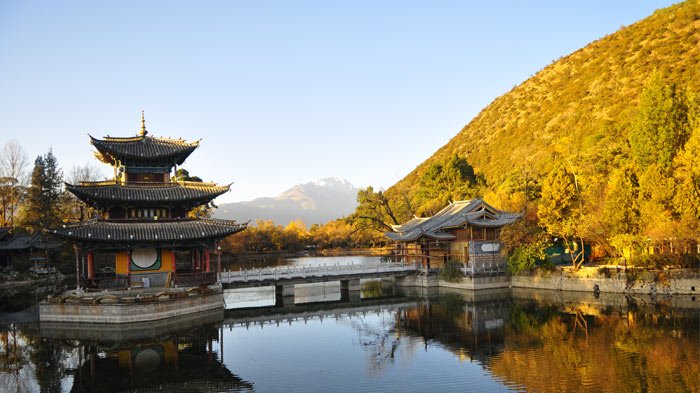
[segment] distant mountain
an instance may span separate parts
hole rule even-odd
[[[356,197],[359,189],[344,179],[332,178],[326,178],[316,181],[297,185],[275,197],[265,197],[243,202],[229,203],[220,204],[213,214],[214,218],[231,219],[242,221],[272,220],[275,224],[286,225],[291,221],[301,219],[307,226],[325,223],[331,220],[351,214],[357,206]]]

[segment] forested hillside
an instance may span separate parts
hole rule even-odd
[[[554,62],[486,107],[450,141],[403,179],[382,194],[365,189],[359,196],[358,225],[373,226],[379,229],[396,221],[403,221],[415,214],[431,214],[451,200],[480,196],[497,207],[512,210],[527,209],[534,221],[554,236],[578,235],[613,248],[620,242],[637,244],[641,239],[661,240],[674,237],[696,238],[700,206],[698,192],[700,185],[700,123],[697,106],[700,87],[700,1],[688,1],[656,12],[647,18],[596,41],[577,51]]]

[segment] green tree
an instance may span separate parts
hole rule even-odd
[[[670,170],[674,157],[687,141],[690,134],[690,127],[688,113],[690,99],[688,92],[674,83],[667,83],[659,72],[654,72],[647,82],[640,98],[640,104],[639,111],[630,134],[630,144],[633,156],[641,168],[645,169],[652,164],[656,164],[664,170]]]
[[[583,233],[585,233],[584,221],[585,217],[583,201],[577,180],[574,174],[566,170],[563,165],[549,174],[543,183],[540,202],[537,215],[541,226],[550,234],[562,238],[572,259],[573,268],[578,269],[584,262],[584,256]]]
[[[675,162],[674,176],[676,183],[676,191],[674,198],[673,205],[676,211],[687,225],[697,225],[697,221],[700,220],[700,106],[696,101],[691,99],[691,105],[689,111],[689,122],[692,130],[688,141],[682,150],[676,157]]]
[[[211,202],[197,207],[188,213],[189,216],[194,217],[211,217],[213,210],[217,208],[216,204],[212,200]],[[174,180],[178,182],[193,182],[202,183],[203,181],[200,177],[196,176],[191,176],[187,170],[183,168],[179,168],[176,172]]]
[[[176,170],[175,179],[176,181],[180,181],[203,182],[203,181],[200,177],[196,176],[190,176],[189,172],[185,169],[184,168],[180,168]]]
[[[422,215],[433,215],[451,201],[478,196],[479,187],[483,182],[482,178],[476,174],[473,167],[464,159],[455,154],[443,162],[437,162],[428,167],[424,173],[420,176],[418,188],[415,193],[415,200],[418,207],[417,212]]]
[[[382,191],[375,192],[372,186],[370,186],[365,189],[361,189],[358,193],[357,198],[358,205],[355,213],[353,217],[353,222],[357,231],[372,230],[381,232],[392,231],[392,226],[400,224],[399,218],[395,211],[395,205],[386,197]]]
[[[62,196],[62,173],[59,167],[56,159],[51,150],[47,154],[36,158],[31,177],[31,182],[23,208],[22,221],[25,227],[32,232],[50,228],[59,225],[62,221],[60,216]]]
[[[640,226],[639,189],[639,180],[636,174],[635,168],[631,166],[617,169],[611,175],[608,182],[608,189],[604,204],[603,214],[608,236],[613,236],[623,234],[638,234]]]
[[[508,269],[511,274],[515,274],[531,269],[545,261],[546,256],[545,249],[551,245],[550,236],[538,225],[537,218],[533,208],[526,210],[525,214],[523,218],[510,225],[503,227],[500,233],[500,239],[503,245],[501,252],[507,256],[508,265]]]

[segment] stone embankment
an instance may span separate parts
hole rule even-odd
[[[694,295],[700,293],[700,274],[697,269],[655,270],[627,270],[616,267],[583,267],[577,271],[567,268],[562,268],[550,271],[539,271],[528,274],[515,275],[511,277],[511,286],[515,288],[526,288],[568,291],[657,295],[690,294]]]
[[[396,279],[397,285],[402,286],[432,287],[475,290],[501,288],[521,288],[598,293],[612,293],[646,295],[674,295],[678,294],[697,295],[700,291],[700,272],[696,269],[654,270],[631,270],[613,266],[611,267],[583,267],[577,270],[566,267],[549,270],[543,270],[513,276],[503,275],[465,277],[456,282],[448,282],[440,279],[435,275],[411,275]]]

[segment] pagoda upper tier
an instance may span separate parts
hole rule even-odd
[[[219,186],[213,183],[178,181],[163,183],[125,183],[116,181],[88,182],[82,182],[78,185],[66,184],[66,189],[90,206],[102,209],[118,206],[142,206],[146,207],[161,206],[181,206],[188,209],[208,203],[218,196],[229,191],[231,185]]]
[[[97,149],[96,156],[100,161],[116,167],[120,166],[133,167],[163,167],[170,168],[176,165],[181,165],[186,159],[199,145],[199,141],[189,142],[181,139],[159,138],[148,136],[144,129],[140,135],[132,137],[107,137],[100,139],[90,136],[92,145]]]

